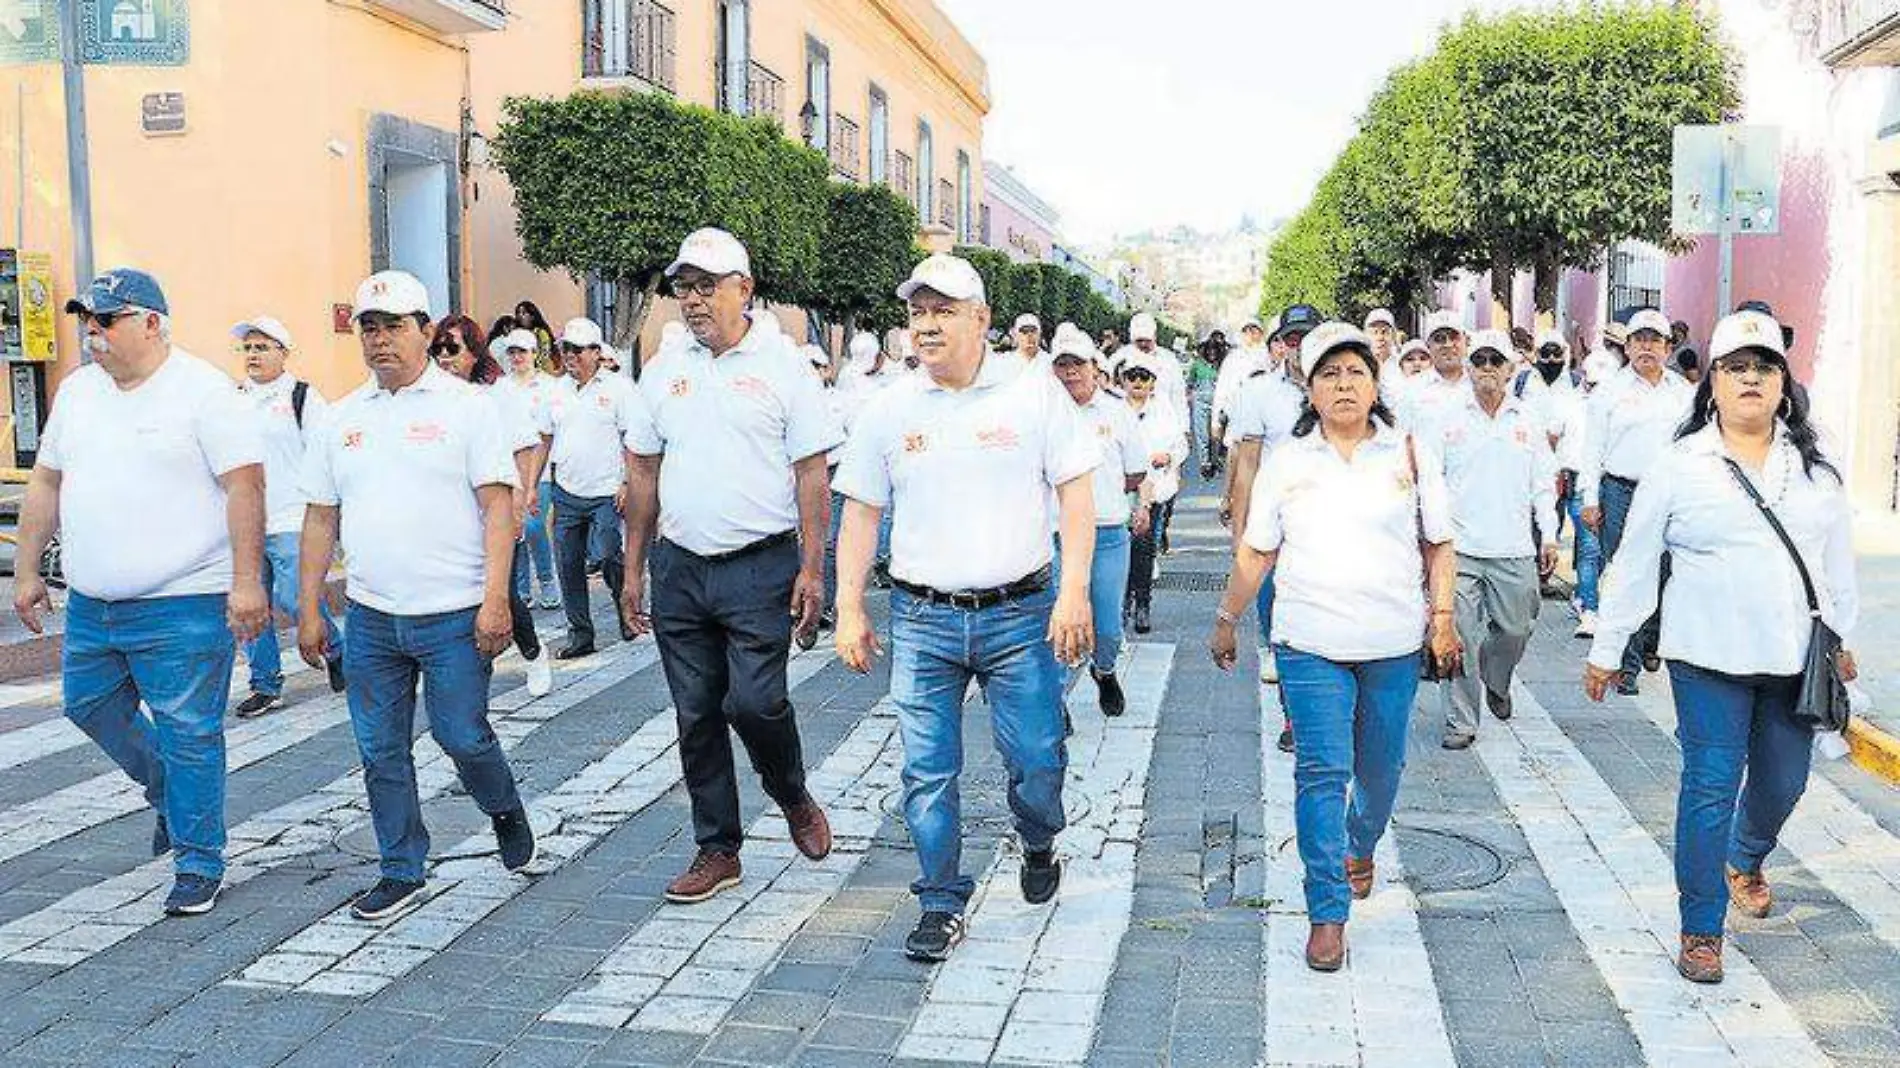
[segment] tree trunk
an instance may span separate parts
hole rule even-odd
[[[1554,255],[1545,254],[1537,257],[1534,282],[1534,302],[1537,313],[1555,316],[1557,296],[1563,273],[1563,268]]]
[[[1507,256],[1495,255],[1490,270],[1491,296],[1494,302],[1493,317],[1494,326],[1501,318],[1507,330],[1513,319],[1513,299],[1515,264]],[[1501,308],[1501,317],[1498,313]]]
[[[627,355],[628,369],[637,379],[641,362],[640,339],[647,319],[654,304],[661,281],[661,277],[656,271],[643,287],[632,278],[618,278],[615,283],[616,312],[612,343]]]

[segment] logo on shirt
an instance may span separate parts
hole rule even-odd
[[[1444,436],[1445,443],[1449,445],[1460,445],[1464,443],[1466,436],[1464,427],[1454,426],[1446,429]]]
[[[613,398],[605,394],[601,394],[595,397],[595,404],[597,408],[604,411],[612,409],[613,403]]]
[[[438,423],[431,422],[411,423],[405,432],[405,440],[412,443],[429,444],[440,442],[446,439],[448,435],[447,428]]]
[[[691,391],[691,380],[682,376],[671,380],[668,386],[668,391],[671,396],[681,398],[688,396]]]
[[[905,433],[903,441],[904,452],[908,454],[918,454],[924,452],[927,447],[927,437],[920,432]]]
[[[363,430],[350,430],[345,433],[342,439],[342,447],[347,450],[359,449],[363,443]]]
[[[1530,443],[1529,433],[1527,429],[1523,427],[1519,427],[1514,430],[1513,435],[1516,444],[1527,447]]]
[[[1098,437],[1105,440],[1113,437],[1113,429],[1110,425],[1104,424],[1096,426],[1096,433]]]
[[[1019,436],[1011,427],[1000,426],[978,431],[976,435],[977,444],[983,448],[1012,449],[1018,446],[1020,442]]]
[[[730,385],[734,392],[750,397],[761,397],[769,395],[770,391],[768,383],[755,376],[742,376],[731,380]]]

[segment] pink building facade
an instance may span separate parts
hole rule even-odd
[[[1060,217],[1056,210],[1032,191],[1005,166],[986,160],[984,164],[984,194],[979,223],[979,243],[1003,252],[1017,262],[1053,262],[1059,238]]]

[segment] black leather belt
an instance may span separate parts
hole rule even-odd
[[[1631,490],[1637,489],[1638,484],[1637,480],[1606,473],[1602,475],[1602,480],[1620,485]]]
[[[667,543],[704,561],[714,563],[730,561],[782,545],[797,542],[796,531],[788,530],[765,537],[733,550],[718,553],[704,554],[695,553],[673,542]]]
[[[981,590],[957,591],[944,591],[904,581],[893,576],[891,582],[895,588],[932,604],[972,611],[982,610],[1008,600],[1040,593],[1047,588],[1051,575],[1051,567],[1045,566],[1030,575],[1005,585]]]

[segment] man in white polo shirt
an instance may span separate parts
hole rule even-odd
[[[1061,881],[1054,840],[1064,826],[1063,663],[1080,663],[1093,643],[1088,589],[1096,521],[1090,477],[1100,453],[1054,376],[1025,375],[988,352],[989,309],[981,279],[964,259],[938,253],[922,261],[897,293],[908,305],[910,330],[924,373],[897,382],[860,418],[839,467],[837,489],[849,499],[840,539],[837,650],[850,670],[868,672],[878,648],[864,600],[881,512],[894,509],[891,686],[905,748],[904,816],[918,853],[922,876],[912,885],[924,912],[905,946],[913,960],[943,960],[960,939],[974,880],[961,870],[960,779],[963,699],[971,678],[982,678],[995,727],[992,735],[1008,770],[1010,804],[1024,851],[1020,889],[1034,905],[1052,899]],[[1051,584],[1051,527],[1059,528],[1062,557],[1060,592]]]
[[[625,467],[623,440],[638,402],[632,381],[603,369],[605,342],[601,328],[589,318],[575,318],[566,324],[558,344],[563,364],[574,385],[562,404],[545,406],[540,411],[542,433],[550,443],[556,562],[569,628],[568,644],[555,655],[563,661],[593,654],[596,646],[587,579],[587,564],[596,561],[617,613],[621,607],[624,577],[620,515],[625,505],[624,489]],[[634,635],[623,613],[620,617],[621,639],[631,641]]]
[[[1048,370],[1051,360],[1050,352],[1042,347],[1043,331],[1041,321],[1037,315],[1025,312],[1017,317],[1012,333],[1015,353],[1027,364],[1042,370]]]
[[[1403,383],[1391,399],[1401,426],[1408,429],[1434,421],[1443,407],[1460,405],[1471,392],[1466,361],[1469,344],[1469,334],[1457,312],[1435,311],[1426,319],[1425,336],[1432,363],[1431,369]]]
[[[355,295],[356,322],[371,380],[341,401],[307,454],[302,486],[308,503],[302,545],[300,650],[314,667],[330,652],[317,608],[328,562],[341,537],[346,562],[348,702],[381,859],[381,880],[353,901],[352,914],[365,921],[386,921],[422,903],[430,839],[422,818],[412,748],[418,679],[424,688],[430,733],[454,764],[463,788],[492,822],[505,869],[518,872],[533,861],[536,845],[509,763],[486,719],[492,659],[511,639],[509,593],[516,528],[513,495],[520,481],[507,425],[492,400],[431,361],[428,292],[415,277],[389,270],[367,278]]]
[[[326,400],[310,384],[286,373],[286,363],[293,344],[289,329],[272,316],[258,316],[234,325],[231,330],[244,362],[245,376],[237,385],[256,410],[265,447],[266,526],[264,579],[274,613],[281,613],[294,622],[298,608],[299,544],[305,507],[298,484],[307,443],[314,440],[329,411]],[[250,695],[234,709],[240,719],[264,715],[279,704],[284,684],[275,617],[244,650],[250,671]],[[326,601],[320,604],[332,653],[326,665],[331,691],[342,692],[345,686],[341,640]]]
[[[813,861],[829,854],[832,836],[825,814],[806,789],[804,760],[786,675],[791,640],[814,634],[824,605],[824,562],[831,503],[826,455],[844,436],[821,387],[796,345],[751,308],[753,281],[747,250],[728,232],[708,228],[689,234],[667,272],[692,339],[647,365],[639,386],[642,400],[626,436],[629,495],[625,613],[638,631],[653,627],[676,708],[680,757],[692,807],[697,856],[665,892],[673,903],[701,902],[740,881],[743,831],[730,731],[738,733],[766,791],[785,815],[795,847]],[[640,601],[648,565],[653,587],[650,619]]]
[[[1556,564],[1556,468],[1542,407],[1510,390],[1515,365],[1511,337],[1502,331],[1486,330],[1474,337],[1468,361],[1472,388],[1461,403],[1439,405],[1434,418],[1412,431],[1442,459],[1458,560],[1455,621],[1462,644],[1473,656],[1464,675],[1447,681],[1449,706],[1441,745],[1459,751],[1474,743],[1480,720],[1480,689],[1489,711],[1503,721],[1512,715],[1510,684],[1535,623],[1540,604],[1539,577]],[[1533,544],[1533,523],[1545,544]]]
[[[123,267],[100,275],[64,309],[78,316],[83,341],[94,360],[72,372],[59,391],[28,486],[20,523],[13,605],[25,627],[37,634],[50,601],[38,562],[55,528],[62,532],[64,569],[70,590],[62,655],[64,713],[138,784],[158,814],[152,852],[173,852],[176,881],[163,907],[169,915],[197,914],[212,909],[224,872],[226,766],[223,715],[238,641],[251,641],[268,625],[269,605],[262,581],[265,517],[264,450],[255,417],[224,372],[170,344],[169,306],[155,278]]]

